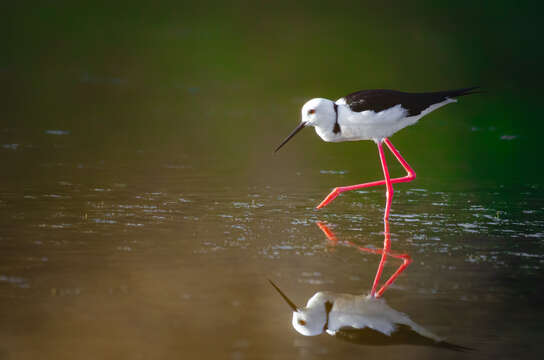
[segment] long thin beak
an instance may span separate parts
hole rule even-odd
[[[294,311],[298,311],[298,307],[279,289],[274,282],[272,282],[269,278],[268,280],[271,284],[278,292],[291,308]]]
[[[305,127],[306,123],[306,122],[303,121],[293,130],[291,134],[286,137],[280,145],[276,148],[274,152],[276,152],[282,147],[294,136],[302,129]]]

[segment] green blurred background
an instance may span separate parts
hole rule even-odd
[[[58,129],[70,132],[70,156],[132,160],[135,150],[153,149],[157,158],[183,153],[209,167],[225,167],[244,172],[248,182],[266,178],[285,166],[321,161],[324,166],[354,169],[365,160],[379,174],[374,146],[370,142],[336,145],[322,143],[309,131],[283,150],[279,161],[270,155],[273,148],[298,123],[300,106],[311,97],[337,98],[360,89],[391,88],[409,91],[432,91],[479,85],[488,93],[461,99],[395,136],[393,140],[417,169],[443,177],[457,176],[472,181],[482,179],[523,182],[529,178],[542,180],[539,140],[543,127],[540,115],[542,76],[541,11],[530,2],[416,1],[363,2],[282,1],[266,2],[243,1],[225,2],[126,2],[122,4],[41,1],[2,3],[0,10],[3,14],[0,61],[2,128],[18,130],[3,135],[4,142],[35,142],[31,134],[41,134],[48,129]],[[58,153],[42,152],[38,161],[57,159]],[[28,159],[16,158],[12,164],[15,169]],[[40,176],[21,171],[13,173],[15,179],[23,175]]]

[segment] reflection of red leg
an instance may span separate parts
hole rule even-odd
[[[335,188],[317,207],[318,210],[324,207],[334,200],[335,198],[343,192],[349,191],[356,190],[369,187],[382,185],[387,184],[385,180],[376,181],[362,184],[340,187]],[[404,177],[391,179],[391,184],[406,182],[410,182],[416,178],[416,173],[404,159],[390,141],[389,139],[385,138],[384,141],[387,146],[404,168],[408,174]]]
[[[329,241],[331,245],[335,246],[338,242],[338,240],[334,233],[331,231],[325,223],[319,221],[315,223],[317,224],[317,225],[320,229],[325,234]]]
[[[411,262],[411,257],[407,254],[396,254],[390,253],[390,255],[396,258],[402,259],[403,260],[403,264],[399,266],[399,267],[395,273],[388,279],[380,289],[380,290],[376,292],[375,297],[381,297],[388,287],[392,284],[393,284],[396,279],[408,266]]]
[[[388,218],[384,216],[384,243],[382,252],[382,256],[378,267],[372,287],[370,295],[375,298],[376,291],[386,262],[387,255],[390,250],[391,245],[389,227]],[[387,213],[387,205],[386,207],[386,215]]]
[[[379,265],[375,278],[371,292],[371,295],[377,298],[382,296],[387,289],[408,266],[412,262],[411,257],[407,254],[398,254],[390,252],[390,240],[389,225],[387,221],[384,224],[385,228],[384,249],[372,249],[359,246],[349,241],[343,241],[342,244],[356,248],[357,250],[375,254],[382,254],[382,258]],[[404,260],[403,262],[396,271],[384,284],[377,292],[376,290],[379,283],[387,255],[389,255],[395,258]],[[338,240],[334,233],[329,229],[325,223],[317,222],[318,227],[321,229],[333,246],[338,244]]]

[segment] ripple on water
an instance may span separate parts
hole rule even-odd
[[[254,209],[263,207],[265,205],[262,203],[257,202],[253,200],[250,202],[232,202],[232,204],[235,208],[239,208]]]
[[[45,134],[50,135],[69,135],[70,133],[69,131],[65,130],[47,130],[46,129]]]
[[[3,143],[2,148],[10,150],[17,150],[17,148],[21,145],[17,144],[4,144]]]
[[[324,174],[339,175],[343,175],[348,173],[348,171],[346,170],[320,170],[320,174]]]
[[[41,194],[24,194],[25,199],[32,199],[36,213],[33,226],[55,230],[67,229],[96,234],[111,233],[114,226],[119,225],[126,231],[137,232],[161,224],[170,224],[174,227],[198,226],[198,231],[190,232],[197,239],[203,253],[235,248],[250,251],[259,256],[275,259],[285,254],[311,256],[323,250],[326,242],[315,225],[316,221],[326,221],[341,235],[368,245],[380,244],[383,230],[381,219],[383,208],[383,194],[379,192],[352,195],[353,200],[341,203],[321,212],[314,211],[314,199],[310,197],[281,195],[270,189],[258,193],[254,187],[247,188],[246,201],[232,201],[233,196],[214,196],[214,201],[206,201],[204,195],[162,191],[149,191],[132,194],[127,190],[133,185],[121,187],[106,184],[84,187],[72,181],[55,181],[58,188]],[[538,201],[533,201],[535,190],[528,186],[527,195],[517,195],[514,203],[506,198],[500,187],[495,193],[453,192],[434,192],[418,188],[407,190],[395,200],[391,217],[392,239],[399,248],[414,248],[421,254],[441,254],[466,258],[468,262],[485,262],[504,267],[514,258],[533,259],[532,266],[543,267],[541,253],[527,251],[520,247],[515,247],[507,239],[526,240],[541,249],[544,236],[544,222],[541,217],[543,210]],[[485,258],[472,251],[477,244],[485,252],[492,243],[502,251]],[[74,207],[79,214],[86,213],[82,218],[74,215]],[[82,199],[86,200],[81,211],[81,203],[73,204]],[[117,251],[127,251],[120,244]],[[233,197],[242,200],[244,194]],[[201,236],[210,232],[218,235]],[[272,234],[281,238],[269,239]]]
[[[27,279],[21,277],[4,275],[0,275],[0,282],[5,282],[10,284],[19,288],[30,288],[30,286]]]

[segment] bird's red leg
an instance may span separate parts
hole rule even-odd
[[[407,175],[401,178],[390,179],[392,183],[397,183],[408,182],[413,181],[416,177],[416,173],[401,155],[399,151],[396,149],[388,138],[385,138],[384,141],[386,145],[406,171]]]
[[[397,254],[390,251],[390,239],[389,224],[385,220],[384,225],[385,230],[384,235],[384,249],[376,249],[366,248],[349,241],[342,241],[341,243],[355,248],[360,251],[376,254],[382,254],[382,259],[379,264],[371,292],[371,295],[377,298],[382,296],[389,286],[394,283],[400,274],[408,267],[412,260],[408,254]],[[401,259],[404,261],[395,272],[384,284],[378,291],[376,291],[382,274],[385,263],[384,253],[397,259]],[[339,241],[333,232],[329,229],[325,223],[321,222],[317,222],[317,225],[328,238],[330,245],[335,246],[339,243]]]
[[[384,221],[388,221],[394,191],[392,185],[385,157],[383,150],[382,143],[378,142],[377,144],[379,152],[381,164],[383,169],[386,186],[386,205],[384,215]]]
[[[384,216],[384,246],[382,256],[375,278],[371,292],[371,296],[380,297],[385,291],[405,269],[410,264],[411,260],[409,256],[405,255],[403,258],[403,263],[399,268],[384,284],[376,294],[376,291],[386,260],[387,253],[389,253],[391,245],[389,227],[389,216],[393,194],[392,182],[390,178],[385,158],[383,151],[382,144],[378,143],[379,154],[383,169],[387,189],[386,192],[386,206]],[[413,180],[415,177],[415,173],[403,158],[398,151],[389,140],[385,137],[384,141],[390,150],[405,169],[407,172],[407,176],[396,180],[402,180],[397,182],[404,182]]]
[[[374,186],[378,186],[386,184],[386,180],[379,180],[372,182],[349,186],[338,187],[333,190],[317,207],[318,210],[324,207],[334,200],[337,196],[343,192],[361,189]],[[391,184],[406,182],[410,182],[416,178],[416,173],[404,159],[390,141],[389,139],[385,138],[384,141],[387,146],[404,168],[408,174],[404,177],[391,179]]]

